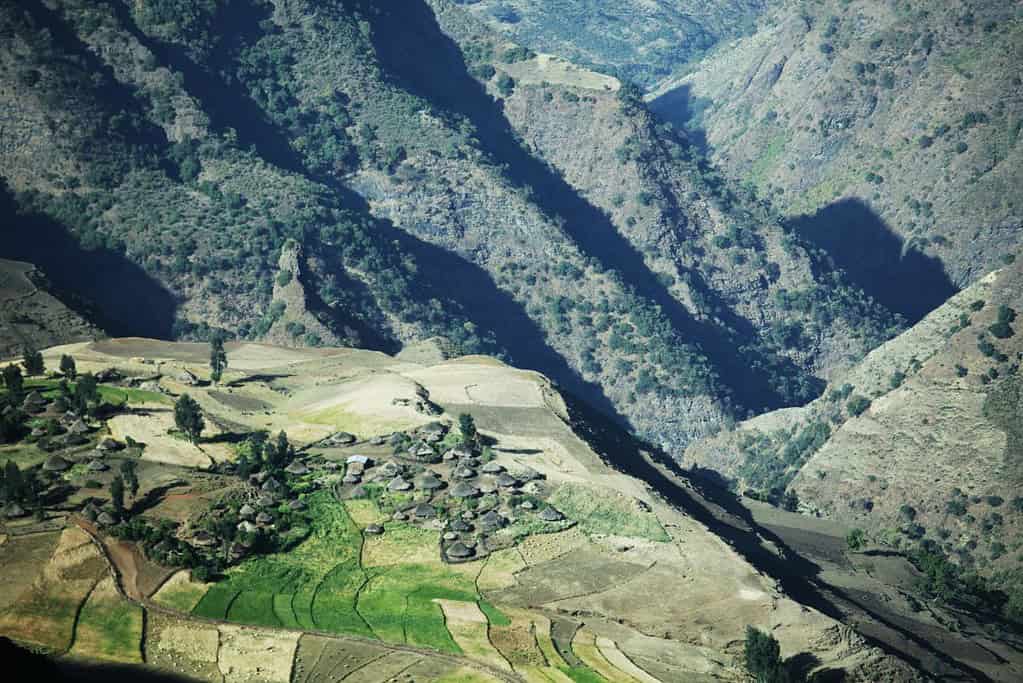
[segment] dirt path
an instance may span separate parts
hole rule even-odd
[[[106,540],[94,525],[78,517],[73,517],[72,521],[90,536],[107,561],[114,576],[116,588],[119,594],[149,611],[163,614],[177,618],[200,623],[230,626],[247,626],[225,620],[208,618],[180,612],[159,605],[140,595],[136,584],[138,575],[135,555],[133,551],[120,542]],[[324,631],[275,627],[252,627],[268,630],[313,635],[334,640],[364,643],[386,648],[392,652],[407,652],[447,662],[455,666],[474,668],[507,683],[524,683],[523,679],[516,673],[499,669],[477,661],[415,646],[389,643],[375,639],[351,635],[344,636]]]

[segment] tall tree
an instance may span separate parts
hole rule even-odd
[[[111,501],[115,511],[119,517],[124,513],[124,482],[120,474],[111,481],[110,488]]]
[[[77,375],[77,370],[75,361],[72,356],[65,354],[61,356],[60,363],[60,370],[61,372],[67,380],[74,381]]]
[[[218,383],[222,377],[223,371],[227,368],[228,362],[224,344],[223,336],[219,333],[215,333],[212,337],[210,343],[210,360],[211,376],[214,383]]]
[[[43,356],[38,350],[31,348],[26,348],[24,354],[22,363],[25,368],[26,374],[30,376],[41,375],[45,373],[45,366]]]
[[[5,387],[10,394],[16,395],[21,393],[23,385],[23,375],[20,367],[14,364],[10,364],[4,368],[2,374]]]
[[[187,394],[183,394],[175,404],[175,422],[177,427],[192,443],[196,443],[205,425],[202,410],[198,403]]]
[[[89,372],[78,377],[74,390],[74,395],[72,404],[76,412],[80,415],[84,415],[89,412],[90,407],[98,404],[100,398],[96,377]]]
[[[122,462],[120,467],[121,475],[130,492],[133,499],[138,495],[139,485],[136,469],[136,463],[130,460],[126,460]]]
[[[471,414],[465,413],[459,414],[459,428],[464,441],[467,443],[471,444],[476,442],[478,434],[474,419]]]

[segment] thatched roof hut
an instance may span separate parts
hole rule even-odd
[[[506,488],[511,488],[519,485],[519,480],[507,473],[503,473],[496,478],[496,483],[499,487]]]
[[[265,512],[261,512],[256,516],[255,520],[258,524],[265,525],[269,524],[273,522],[273,517],[269,514]]]
[[[421,503],[414,508],[413,513],[416,518],[421,519],[434,519],[437,515],[436,510],[430,505],[426,503]]]
[[[475,554],[474,550],[468,547],[462,542],[455,542],[446,548],[445,552],[448,557],[454,559],[466,559],[471,557]]]
[[[365,534],[376,535],[380,535],[384,533],[384,527],[378,524],[369,524],[365,529]]]
[[[43,462],[43,470],[50,472],[63,472],[71,468],[71,463],[70,463],[59,455],[52,455]]]
[[[23,517],[27,515],[26,510],[21,505],[14,501],[10,501],[0,508],[0,515],[7,519],[13,519]]]
[[[109,466],[105,463],[97,459],[93,459],[89,464],[87,469],[91,472],[102,472],[108,470]]]
[[[288,505],[289,509],[296,511],[301,511],[307,508],[306,502],[296,499],[289,502]]]
[[[422,490],[429,491],[434,491],[444,487],[444,483],[434,472],[427,472],[416,479],[416,487]]]
[[[250,504],[246,503],[241,506],[238,512],[239,517],[242,519],[250,519],[254,518],[257,512]]]
[[[487,532],[494,531],[504,527],[507,521],[504,517],[495,511],[491,510],[486,513],[479,518],[479,522],[483,530]]]
[[[81,418],[77,418],[68,428],[70,433],[75,434],[82,435],[90,432],[89,426]]]
[[[476,471],[471,468],[462,466],[456,468],[452,473],[452,477],[459,479],[470,479],[476,477]]]
[[[455,532],[463,533],[472,531],[474,527],[467,522],[461,519],[454,519],[449,525],[449,529]]]
[[[539,519],[546,522],[556,522],[563,521],[565,518],[564,514],[552,506],[548,506],[542,509],[538,515]]]
[[[350,466],[354,464],[357,464],[365,468],[370,466],[372,462],[371,458],[365,455],[356,454],[348,456],[345,463]]]
[[[113,525],[117,523],[117,519],[110,513],[106,511],[101,511],[97,517],[96,522],[102,526],[109,526]]]
[[[504,467],[498,463],[493,461],[491,461],[484,464],[481,469],[482,472],[488,474],[499,474],[505,471]]]
[[[308,473],[309,469],[303,462],[296,460],[291,463],[285,468],[285,472],[294,475],[303,475]]]
[[[401,492],[410,490],[413,488],[413,484],[409,482],[401,476],[395,476],[387,486],[387,490],[394,492]]]
[[[118,451],[124,447],[121,443],[110,437],[104,437],[97,445],[97,450],[110,452],[113,451]]]
[[[474,486],[466,482],[459,482],[449,491],[449,495],[454,498],[463,499],[471,498],[479,495],[479,490]]]

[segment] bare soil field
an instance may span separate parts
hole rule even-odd
[[[167,615],[156,611],[148,613],[145,649],[147,663],[160,669],[179,673],[200,680],[220,683],[224,680],[218,666],[219,632],[215,626]]]
[[[60,535],[59,531],[18,536],[4,536],[0,548],[0,576],[4,577],[0,584],[0,611],[7,609],[32,583],[41,573],[57,545]]]

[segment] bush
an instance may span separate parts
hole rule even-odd
[[[858,395],[854,395],[847,403],[846,407],[849,415],[853,417],[857,417],[866,411],[871,406],[871,401],[865,397]]]
[[[511,95],[514,91],[515,83],[514,79],[506,73],[502,73],[498,79],[496,84],[498,90],[502,96],[507,97]]]
[[[866,543],[866,534],[864,530],[859,528],[854,528],[847,534],[846,541],[849,549],[855,551],[861,549]]]
[[[747,626],[744,652],[745,656],[745,666],[758,683],[782,683],[790,680],[781,657],[779,643],[773,635],[763,632],[751,626]]]

